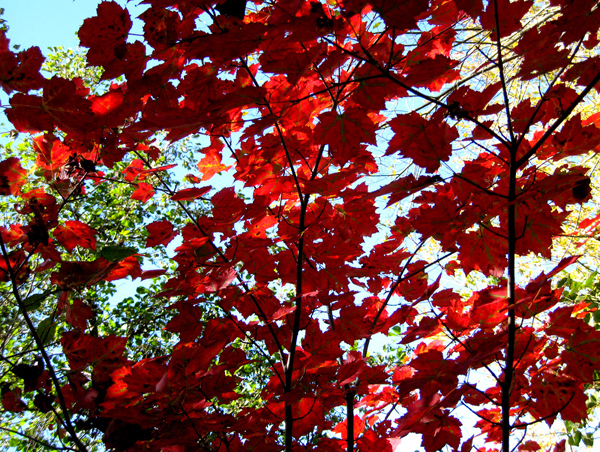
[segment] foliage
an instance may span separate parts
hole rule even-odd
[[[558,287],[564,287],[563,297],[567,303],[574,304],[584,302],[589,304],[588,313],[585,318],[586,322],[590,323],[596,330],[600,330],[600,313],[599,309],[600,297],[600,284],[597,271],[592,271],[585,274],[585,278],[579,280],[571,275],[567,275],[558,282]],[[589,413],[589,418],[580,423],[566,422],[566,428],[569,435],[568,444],[578,446],[582,443],[587,446],[593,446],[594,438],[600,427],[598,424],[598,408],[600,408],[598,378],[596,369],[596,375],[592,383],[586,385],[586,389],[589,395],[586,405]]]
[[[595,1],[462,0],[340,1],[145,0],[142,41],[131,32],[133,21],[125,7],[105,0],[78,31],[86,60],[63,65],[55,58],[46,62],[51,78],[40,73],[44,59],[38,47],[14,53],[0,36],[0,85],[12,97],[5,113],[25,141],[7,145],[0,166],[0,189],[5,215],[0,229],[3,348],[2,402],[13,447],[176,451],[259,450],[393,451],[409,433],[421,434],[424,450],[540,450],[542,446],[526,436],[528,426],[560,419],[572,427],[588,417],[586,388],[593,383],[600,356],[600,333],[590,324],[595,308],[553,284],[554,277],[577,262],[579,255],[556,257],[555,239],[566,235],[593,236],[600,220],[591,203],[594,166],[579,162],[600,148],[600,113],[586,102],[598,87],[598,9]],[[127,278],[146,280],[135,296],[109,303],[115,282]],[[475,413],[478,437],[463,437],[460,410]],[[373,352],[373,342],[381,335],[398,343]],[[517,272],[524,259],[537,263],[536,272]],[[565,450],[566,439],[555,445],[554,452]]]

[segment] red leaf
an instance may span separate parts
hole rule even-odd
[[[87,321],[93,317],[93,313],[91,308],[87,304],[83,303],[81,299],[74,299],[71,304],[68,304],[66,308],[66,319],[68,323],[76,329],[83,331],[87,325]]]
[[[422,13],[426,11],[428,7],[428,3],[420,0],[399,0],[391,2],[386,0],[371,0],[370,2],[374,10],[378,12],[390,27],[395,27],[401,30],[405,30],[415,28],[417,24],[417,17]]]
[[[462,86],[453,91],[448,98],[448,105],[454,104],[459,106],[461,110],[467,113],[472,117],[477,117],[483,115],[487,115],[496,113],[500,111],[505,107],[501,104],[488,105],[501,88],[501,81],[488,86],[481,92],[473,90],[466,86]]]
[[[136,255],[133,255],[121,260],[116,264],[111,267],[108,273],[104,278],[107,281],[112,281],[129,277],[133,279],[140,277],[142,273],[140,263]]]
[[[556,212],[546,203],[542,203],[536,204],[534,200],[521,203],[517,207],[516,229],[521,231],[521,236],[516,243],[516,253],[524,256],[530,252],[538,253],[545,257],[550,258],[551,254],[553,237],[562,234],[562,224],[569,212]],[[500,217],[502,225],[506,228],[507,216],[503,215]]]
[[[459,420],[445,413],[444,415],[438,416],[433,420],[425,424],[424,431],[431,433],[427,434],[423,434],[423,438],[422,445],[427,452],[435,452],[444,448],[444,446],[449,445],[453,450],[457,450],[460,444],[461,432],[460,428],[462,424]]]
[[[354,417],[354,439],[356,440],[363,433],[366,424],[364,420],[360,416],[356,415]],[[333,432],[337,433],[341,435],[343,442],[347,439],[348,428],[347,427],[347,418],[345,420],[337,424],[333,431]]]
[[[554,447],[551,452],[565,452],[566,444],[566,439],[564,439],[557,443],[554,446]]]
[[[0,31],[0,85],[8,95],[14,90],[20,91],[25,93],[31,90],[39,89],[42,87],[44,79],[39,72],[44,59],[39,47],[33,47],[16,54],[9,50],[9,41],[5,35],[5,30]]]
[[[104,279],[113,264],[103,258],[99,258],[94,261],[70,261],[62,262],[59,271],[51,274],[51,283],[63,287],[72,287],[92,285]]]
[[[47,112],[43,110],[42,103],[43,99],[39,96],[19,93],[15,93],[10,100],[11,108],[6,110],[6,115],[10,121],[19,132],[28,132],[33,133],[45,131],[52,131],[54,128],[54,122],[52,118]]]
[[[160,245],[167,245],[179,234],[173,230],[173,225],[167,220],[163,220],[161,221],[156,221],[147,225],[146,228],[149,234],[148,238],[146,240],[146,247],[152,247]]]
[[[536,441],[530,440],[524,443],[520,446],[519,447],[519,452],[523,451],[524,452],[533,452],[537,451],[541,449],[541,446]]]
[[[485,329],[491,329],[495,327],[506,319],[506,310],[508,306],[506,288],[503,287],[499,288],[489,288],[473,294],[468,303],[472,304],[471,317],[472,324],[476,324]]]
[[[231,266],[226,266],[224,265],[211,271],[211,272],[208,276],[208,282],[205,283],[205,288],[210,292],[215,292],[222,289],[226,287],[234,280],[237,275],[236,269]]]
[[[143,182],[138,182],[138,188],[132,193],[131,198],[132,199],[141,201],[143,203],[147,202],[153,196],[155,192],[153,186],[147,183]]]
[[[193,184],[196,184],[201,182],[201,179],[199,178],[195,175],[191,174],[187,174],[184,179],[185,180]]]
[[[419,324],[409,328],[404,335],[404,337],[401,342],[403,344],[407,344],[421,338],[425,338],[430,337],[438,333],[442,328],[442,327],[438,318],[432,318],[424,317]]]
[[[213,206],[213,216],[216,221],[228,224],[230,224],[239,219],[245,206],[245,202],[235,194],[235,190],[231,187],[223,189],[214,195],[211,199]]]
[[[52,118],[56,126],[68,133],[74,133],[81,137],[89,137],[90,133],[98,127],[98,124],[91,109],[91,102],[86,97],[89,91],[88,89],[84,87],[81,79],[68,80],[55,76],[45,82],[43,92],[43,108]]]
[[[472,444],[474,439],[473,435],[470,439],[463,443],[463,444],[461,448],[461,452],[471,452],[472,448]]]
[[[178,13],[166,9],[148,8],[140,17],[144,22],[144,36],[148,44],[158,50],[162,50],[171,47],[176,43],[179,34],[178,30],[181,20]]]
[[[72,370],[79,370],[84,368],[93,363],[96,367],[104,361],[109,366],[121,367],[124,363],[123,356],[128,338],[123,337],[109,336],[101,338],[83,334],[75,331],[70,331],[63,334],[61,341],[64,350]]]
[[[265,52],[260,57],[261,69],[265,72],[279,74],[287,74],[287,80],[290,85],[295,85],[298,81],[308,70],[312,65],[317,57],[324,49],[323,45],[318,44],[308,49],[303,49],[299,47],[298,52],[290,52],[288,46],[285,42],[277,42],[281,47],[281,52],[276,52],[280,49],[272,49],[276,51]]]
[[[70,148],[64,144],[52,134],[46,133],[46,134],[33,138],[33,145],[37,154],[36,163],[38,167],[47,170],[51,172],[51,178],[56,177],[57,173],[64,164],[67,163],[72,152]]]
[[[53,233],[55,237],[58,241],[68,252],[72,252],[76,246],[96,250],[96,231],[85,224],[75,220],[70,220],[65,222],[65,224],[56,228]]]
[[[444,85],[456,80],[460,77],[460,71],[453,69],[460,63],[443,55],[438,54],[433,58],[421,58],[420,52],[419,57],[414,61],[410,61],[411,65],[404,83],[418,87],[424,87],[434,92],[438,92],[442,89]]]
[[[456,5],[457,9],[466,13],[471,16],[471,18],[475,20],[480,16],[483,11],[483,4],[482,0],[453,0]]]
[[[202,314],[202,310],[198,307],[192,305],[188,303],[178,303],[175,307],[179,310],[179,314],[169,321],[165,328],[169,331],[179,334],[181,342],[189,342],[195,339],[199,336],[203,329]]]
[[[330,146],[330,150],[335,157],[336,160],[341,166],[353,158],[361,143],[376,144],[375,134],[376,126],[363,109],[356,107],[352,107],[340,114],[334,111],[329,111],[319,115],[319,123],[315,129],[315,135],[320,138]]]
[[[174,168],[175,167],[179,165],[175,164],[167,164],[169,165],[164,165],[160,167],[153,168],[147,169],[142,172],[145,174],[151,174],[163,171]]]
[[[112,114],[116,111],[123,105],[124,97],[123,93],[115,90],[98,97],[95,97],[92,102],[91,107],[92,112],[97,116],[108,116]]]
[[[154,269],[156,270],[144,270],[142,271],[140,276],[141,280],[145,280],[159,277],[165,274],[166,274],[166,270]]]
[[[21,398],[21,391],[18,387],[16,389],[8,391],[2,395],[2,405],[5,410],[16,413],[23,412],[27,407]]]
[[[441,162],[448,160],[452,152],[451,142],[458,137],[458,132],[443,121],[425,119],[416,112],[398,116],[389,122],[395,134],[389,144],[386,156],[399,151],[406,157],[413,159],[414,163],[424,168],[429,172],[435,172],[439,167]]]
[[[586,405],[587,397],[584,392],[581,383],[567,374],[547,371],[538,373],[531,383],[532,393],[532,406],[537,412],[539,416],[548,416],[547,424],[551,425],[556,415],[560,413],[562,420],[578,423],[587,416],[587,410]]]
[[[180,190],[170,197],[172,201],[187,201],[195,199],[200,197],[210,191],[211,187],[201,187],[199,188],[195,187]]]
[[[219,140],[212,138],[210,146],[201,151],[205,153],[205,157],[198,162],[197,166],[202,174],[201,180],[204,181],[211,179],[216,174],[222,171],[225,171],[232,167],[221,164],[221,152],[224,146]]]
[[[21,187],[27,182],[27,171],[21,167],[20,160],[16,157],[11,157],[0,162],[0,195],[8,196],[9,195],[17,196],[21,194]]]
[[[80,29],[78,34],[81,46],[90,48],[87,54],[87,61],[92,65],[102,66],[111,62],[115,59],[117,47],[125,44],[130,29],[132,24],[128,11],[120,6],[114,1],[102,1],[97,8],[97,16],[86,19]]]
[[[502,277],[507,266],[506,249],[507,241],[492,231],[480,227],[477,231],[466,233],[457,240],[460,247],[459,256],[464,272],[467,274],[474,270],[479,271],[488,276]]]
[[[491,39],[496,40],[498,35],[496,28],[496,10],[497,8],[499,18],[498,18],[500,33],[500,38],[506,37],[517,31],[522,29],[522,20],[524,16],[529,10],[533,3],[532,1],[526,0],[513,1],[509,0],[497,0],[492,2],[488,2],[485,12],[481,14],[481,23],[484,28],[492,31]]]

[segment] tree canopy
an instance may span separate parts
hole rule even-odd
[[[526,430],[534,424],[561,421],[576,425],[588,417],[587,389],[594,383],[600,358],[600,333],[593,322],[598,304],[555,283],[555,276],[575,264],[589,265],[590,257],[581,252],[597,232],[600,216],[594,203],[594,173],[600,148],[600,113],[598,109],[600,8],[595,0],[547,0],[369,0],[144,0],[145,12],[136,18],[118,1],[101,1],[94,17],[86,19],[77,33],[86,56],[72,66],[64,65],[65,50],[46,60],[38,47],[17,51],[0,29],[0,85],[11,98],[4,111],[14,130],[4,141],[0,169],[0,249],[2,433],[16,449],[151,451],[399,451],[407,434],[420,434],[425,451],[542,451]],[[115,281],[143,280],[125,296],[116,293]],[[553,445],[553,452],[565,451],[566,438]],[[476,420],[467,429],[466,413]],[[131,32],[137,21],[143,34]]]

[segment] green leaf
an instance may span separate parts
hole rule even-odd
[[[599,273],[595,271],[591,273],[584,284],[584,287],[592,287],[594,284],[594,282],[598,274]]]
[[[35,294],[30,296],[23,300],[23,304],[24,304],[27,311],[30,312],[34,311],[40,308],[42,301],[51,293],[48,291],[40,294]]]
[[[593,435],[590,433],[584,433],[586,434],[582,435],[583,444],[589,447],[593,446],[594,440]]]
[[[40,322],[37,329],[37,333],[41,340],[43,345],[47,345],[49,343],[54,339],[56,331],[56,325],[53,321],[52,317],[48,317]]]
[[[119,246],[107,246],[100,251],[100,255],[107,260],[114,262],[117,262],[122,260],[137,253],[138,251],[136,248]]]

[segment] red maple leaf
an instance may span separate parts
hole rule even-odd
[[[375,134],[376,126],[372,119],[369,117],[365,111],[357,107],[352,107],[345,110],[341,115],[334,111],[330,111],[323,113],[318,117],[319,123],[315,129],[315,135],[328,144],[337,162],[342,166],[352,158],[360,147],[360,143],[376,144]]]
[[[2,398],[1,400],[3,408],[8,411],[16,413],[23,412],[27,407],[21,398],[21,392],[20,388],[15,388],[17,389],[10,390],[2,394]]]
[[[78,34],[81,46],[89,48],[87,55],[88,62],[93,65],[102,66],[111,62],[115,59],[117,48],[122,45],[125,45],[129,30],[131,29],[132,23],[128,11],[113,1],[102,1],[97,8],[97,16],[86,19],[80,29]]]
[[[374,10],[378,12],[390,27],[395,27],[401,30],[415,28],[418,17],[427,10],[427,3],[417,0],[402,0],[391,2],[383,0],[372,0],[370,2]]]
[[[71,303],[67,305],[66,310],[66,319],[69,324],[75,328],[84,331],[87,325],[87,321],[93,317],[93,312],[91,308],[86,304],[79,299],[74,299]]]
[[[471,313],[471,322],[478,325],[485,329],[491,329],[495,327],[506,319],[506,311],[508,304],[506,292],[506,288],[503,287],[499,288],[490,288],[474,293],[469,301],[472,306]]]
[[[203,330],[202,311],[199,307],[186,303],[179,303],[171,308],[179,309],[179,314],[169,321],[165,328],[169,331],[179,334],[181,342],[189,342],[197,338]]]
[[[131,198],[132,199],[141,201],[142,203],[146,203],[149,199],[153,197],[155,193],[155,191],[152,185],[144,182],[139,182],[136,190],[132,193]]]
[[[231,266],[220,266],[220,267],[213,269],[207,277],[207,281],[203,284],[208,292],[215,292],[222,289],[226,287],[234,280],[237,275],[236,269]]]
[[[147,225],[146,228],[149,234],[146,240],[146,247],[152,247],[160,245],[166,246],[179,234],[174,229],[172,223],[167,220],[153,222]]]
[[[472,17],[473,19],[477,19],[484,11],[483,4],[482,0],[453,0],[456,5],[457,9],[466,13]]]
[[[139,260],[136,255],[132,255],[121,260],[117,263],[110,266],[108,272],[104,278],[107,281],[112,281],[127,278],[125,277],[130,277],[133,279],[137,278],[141,276],[142,272]]]
[[[10,94],[14,90],[20,91],[25,93],[30,90],[41,89],[44,79],[40,73],[41,66],[45,58],[38,47],[32,47],[16,54],[9,50],[9,41],[6,37],[4,30],[0,30],[0,85],[6,93]]]
[[[6,196],[10,195],[17,196],[21,194],[21,189],[27,180],[27,171],[21,167],[20,160],[16,157],[11,157],[0,162],[0,195]]]
[[[522,28],[522,20],[524,16],[529,10],[533,4],[533,1],[527,0],[512,1],[508,0],[497,0],[488,3],[486,9],[480,16],[481,23],[484,28],[492,31],[491,39],[494,40],[498,39],[496,21],[498,21],[500,30],[499,37],[502,38],[508,36]]]
[[[437,171],[442,161],[447,161],[452,153],[451,143],[459,136],[457,130],[436,118],[428,120],[413,111],[411,114],[399,115],[389,122],[395,134],[388,146],[386,155],[390,155],[396,152],[400,152],[404,156],[412,159],[418,165],[430,172]]]
[[[550,426],[554,418],[559,412],[562,419],[574,422],[579,422],[587,416],[586,402],[587,398],[580,384],[574,379],[567,375],[554,371],[548,372],[540,372],[531,383],[532,393],[532,405],[539,415],[549,417],[547,422]]]
[[[488,276],[502,277],[507,266],[506,250],[507,241],[496,231],[489,227],[489,229],[481,227],[476,231],[467,233],[458,238],[458,243],[460,246],[459,255],[463,269],[467,274],[474,270],[479,271]]]
[[[221,164],[221,154],[224,144],[219,140],[213,137],[210,146],[202,150],[205,155],[205,157],[200,160],[197,165],[198,168],[202,174],[201,181],[206,181],[210,179],[219,172],[228,170],[231,167]]]
[[[50,171],[51,179],[56,177],[56,172],[68,161],[70,156],[72,153],[71,149],[53,135],[48,133],[35,137],[33,141],[34,148],[37,154],[36,163],[40,168]]]
[[[56,228],[53,233],[55,237],[58,241],[68,252],[72,252],[77,245],[82,247],[94,250],[96,249],[96,231],[80,221],[74,220],[68,220],[63,225]]]
[[[120,367],[124,363],[123,356],[127,342],[127,338],[113,336],[101,337],[95,337],[74,331],[70,331],[63,334],[61,341],[65,354],[73,370],[79,370],[84,368],[91,364],[98,366],[103,360],[110,366]]]
[[[448,445],[456,451],[459,447],[461,435],[460,430],[462,423],[457,419],[447,413],[440,415],[436,415],[435,418],[428,422],[422,427],[424,432],[422,444],[427,452],[434,452],[439,450]]]
[[[210,191],[211,187],[195,187],[180,190],[170,197],[172,201],[188,201],[199,198]]]
[[[433,58],[424,58],[419,49],[413,60],[408,60],[408,66],[405,70],[407,75],[403,82],[411,86],[424,87],[434,92],[440,91],[444,85],[456,80],[460,77],[460,72],[454,68],[456,67],[458,62],[449,58],[444,55],[438,54]],[[406,58],[411,58],[409,54]]]

